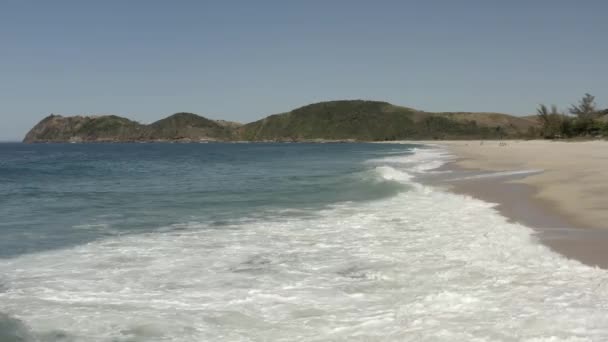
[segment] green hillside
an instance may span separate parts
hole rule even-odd
[[[50,115],[44,119],[28,132],[24,140],[26,142],[55,142],[78,141],[110,141],[133,140],[138,138],[143,134],[144,126],[134,121],[124,118],[112,115],[104,116],[79,116],[65,117],[57,115]]]
[[[283,114],[272,115],[259,121],[247,124],[240,128],[240,134],[243,139],[255,141],[264,140],[307,140],[316,139],[339,140],[351,139],[369,141],[377,141],[407,139],[452,139],[518,137],[523,136],[534,123],[529,121],[503,114],[489,113],[426,113],[409,108],[396,106],[385,102],[356,100],[324,102],[308,105]]]
[[[387,102],[358,100],[344,100],[316,103],[301,107],[286,113],[272,115],[265,118],[245,125],[219,120],[211,120],[192,113],[178,113],[148,125],[144,125],[119,116],[79,116],[67,117],[52,115],[44,119],[26,135],[24,142],[116,142],[139,141],[288,141],[341,140],[374,141],[413,139],[472,139],[515,138],[531,136],[531,132],[535,132],[538,122],[528,118],[521,118],[499,113],[465,113],[461,112],[431,113],[393,105]]]
[[[228,140],[232,138],[234,132],[231,128],[209,119],[190,113],[182,113],[175,114],[146,126],[145,133],[145,137],[150,140],[179,140],[186,139],[199,140],[202,138],[211,138],[221,140]]]
[[[234,138],[235,130],[222,124],[191,113],[178,113],[149,125],[144,125],[128,119],[112,115],[104,116],[77,116],[65,117],[57,115],[50,115],[35,126],[24,138],[24,142],[123,142],[146,141],[175,141],[230,140]]]
[[[261,120],[245,125],[241,129],[241,137],[246,140],[269,140],[336,139],[379,140],[398,138],[403,130],[412,127],[412,110],[393,106],[385,102],[363,101],[331,101],[305,106],[283,114],[273,115]]]

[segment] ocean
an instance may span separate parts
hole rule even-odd
[[[55,144],[32,145],[0,143],[0,341],[546,341],[608,341],[608,272],[569,260],[536,241],[534,230],[501,217],[494,205],[419,181],[426,175],[439,172],[435,170],[451,158],[447,152],[432,146],[388,144]]]

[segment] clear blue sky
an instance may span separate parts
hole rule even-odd
[[[563,108],[587,92],[595,94],[600,105],[608,105],[608,1],[503,1],[432,1],[313,1],[122,1],[3,0],[0,6],[0,140],[18,140],[37,122],[50,113],[69,115],[109,113],[122,115],[147,123],[179,111],[188,111],[219,119],[250,121],[312,102],[334,99],[376,99],[430,111],[494,111],[521,114],[533,113],[538,103],[554,103]]]

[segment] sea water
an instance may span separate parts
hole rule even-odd
[[[0,144],[0,341],[608,341],[608,272],[562,257],[536,241],[533,230],[506,220],[488,203],[419,183],[418,176],[430,173],[450,156],[435,147],[380,144],[156,144],[42,145]]]

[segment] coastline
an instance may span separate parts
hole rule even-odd
[[[450,177],[429,180],[434,184],[456,193],[471,196],[497,205],[496,209],[507,218],[535,229],[538,240],[560,254],[588,265],[608,269],[608,230],[604,223],[608,221],[608,205],[604,205],[606,193],[602,189],[608,185],[608,180],[603,179],[601,170],[608,166],[608,142],[601,141],[579,142],[523,141],[450,141],[440,142],[423,142],[426,146],[442,147],[456,158],[441,167],[439,171],[449,171]]]

